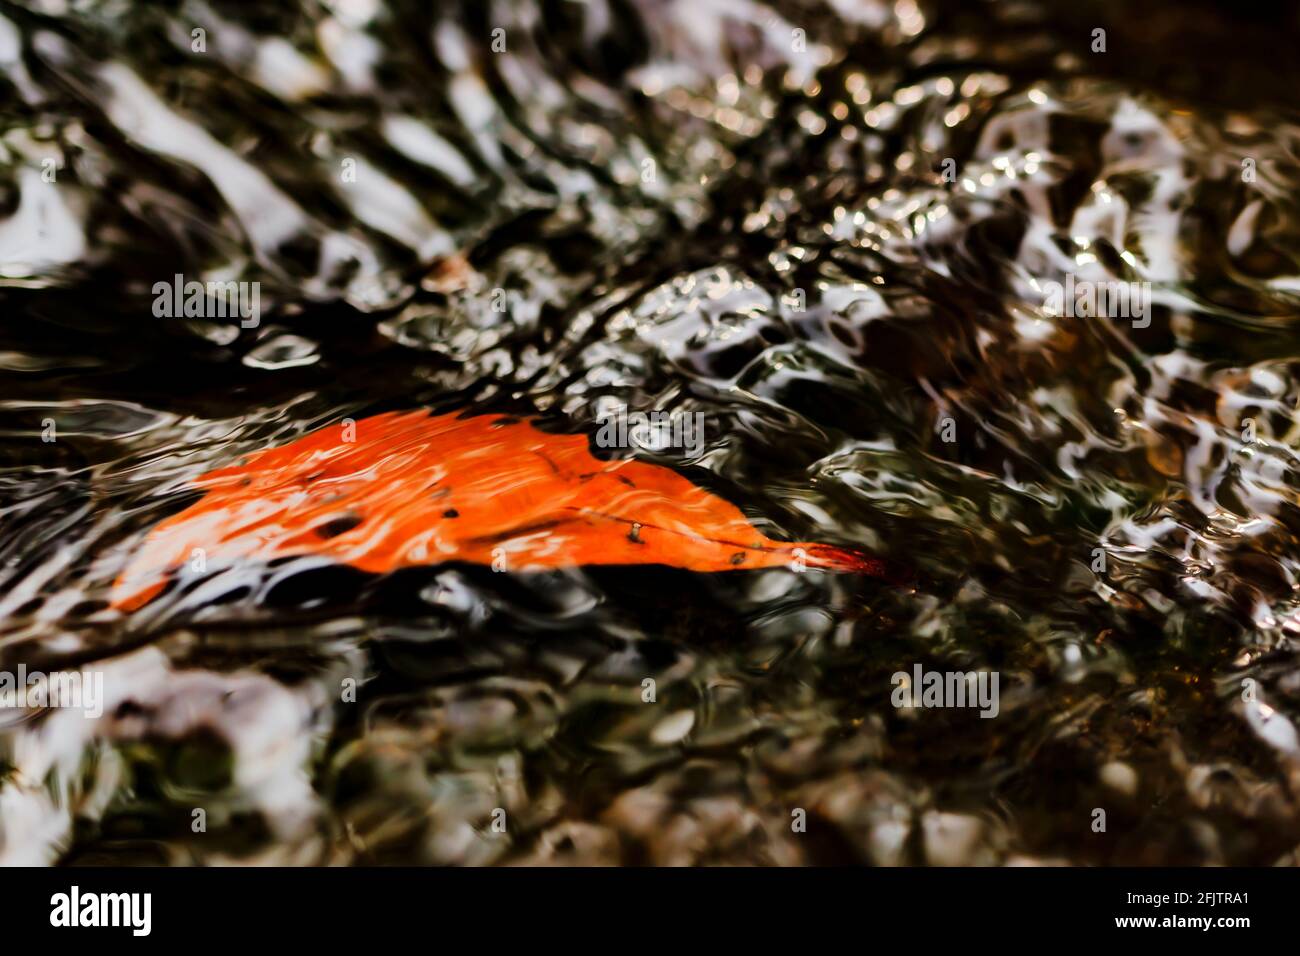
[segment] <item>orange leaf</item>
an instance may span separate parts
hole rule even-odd
[[[590,454],[586,436],[544,433],[525,421],[497,416],[432,415],[421,410],[380,414],[355,423],[355,441],[339,426],[326,427],[286,445],[250,455],[242,464],[211,471],[193,483],[206,497],[155,527],[113,588],[112,604],[127,611],[139,608],[163,590],[170,575],[200,548],[206,562],[215,565],[315,554],[375,573],[454,560],[524,571],[583,565],[657,564],[708,572],[793,565],[881,574],[881,563],[854,552],[820,544],[779,542],[761,535],[735,507],[668,468],[634,460],[600,460]]]

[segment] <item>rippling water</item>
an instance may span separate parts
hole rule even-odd
[[[1296,18],[1190,4],[1084,4],[705,0],[421,3],[335,0],[267,5],[33,0],[0,4],[0,666],[102,673],[105,713],[0,711],[0,861],[34,863],[1294,863],[1300,846],[1300,390]],[[131,615],[109,607],[109,591],[150,528],[193,502],[195,476],[347,418],[422,406],[535,416],[556,430],[590,434],[609,403],[705,416],[704,448],[638,452],[737,503],[765,534],[870,551],[900,570],[888,580],[777,569],[711,575],[651,566],[511,574],[455,563],[373,577],[307,560],[225,567]],[[891,675],[915,667],[1000,674],[1000,714],[891,707]],[[154,286],[175,276],[260,284],[260,321],[157,315]],[[1045,303],[1052,282],[1145,282],[1151,303],[1144,319],[1055,316]]]

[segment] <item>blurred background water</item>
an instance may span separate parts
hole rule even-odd
[[[0,861],[9,863],[1294,864],[1300,845],[1300,518],[1297,158],[1300,19],[1289,5],[1073,2],[630,0],[172,2],[0,1],[0,668],[91,668],[106,675],[106,713],[0,711]],[[374,578],[307,559],[220,571],[129,616],[107,607],[108,589],[150,527],[194,500],[187,479],[342,418],[416,406],[525,413],[563,431],[587,432],[606,403],[705,415],[706,447],[642,453],[739,504],[766,534],[868,549],[902,570],[899,582],[779,570],[702,575],[662,568],[608,568],[521,576],[450,564]],[[1000,673],[1000,714],[893,708],[890,675],[914,666]],[[261,322],[154,316],[152,288],[174,276],[261,283]],[[1042,290],[1066,278],[1150,283],[1150,323],[1048,315]]]

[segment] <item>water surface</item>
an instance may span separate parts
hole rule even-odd
[[[270,5],[33,0],[0,8],[0,665],[101,671],[108,699],[104,717],[0,710],[0,861],[24,863],[1272,864],[1293,862],[1300,843],[1300,538],[1297,156],[1296,18],[1211,5],[669,0],[426,3],[331,0]],[[704,415],[704,449],[639,452],[736,503],[769,536],[867,549],[899,570],[893,580],[776,570],[704,575],[658,567],[575,569],[526,576],[455,563],[374,578],[308,560],[219,568],[130,616],[107,607],[108,591],[149,528],[193,502],[188,479],[343,419],[422,406],[527,415],[558,431],[595,434],[600,410],[615,405]],[[891,675],[914,668],[999,673],[999,715],[891,707]],[[154,286],[175,276],[260,283],[260,321],[156,316]],[[1067,280],[1148,283],[1146,320],[1051,316],[1044,290]]]

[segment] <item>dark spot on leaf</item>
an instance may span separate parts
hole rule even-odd
[[[455,518],[459,517],[459,513],[455,508],[445,510],[443,513],[443,517],[448,518]]]
[[[316,535],[322,539],[330,539],[346,532],[360,525],[364,519],[359,515],[349,514],[332,520],[314,529]]]

